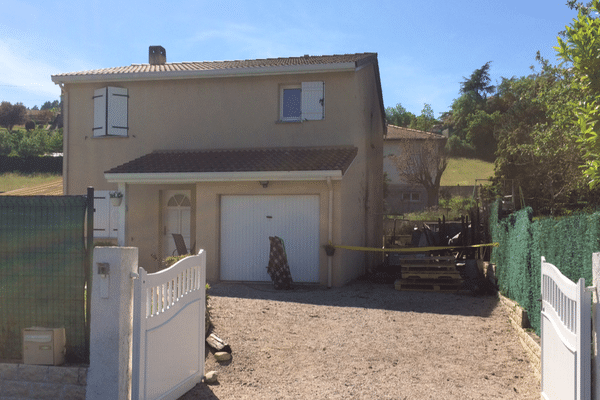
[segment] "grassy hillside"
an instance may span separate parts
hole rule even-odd
[[[494,164],[489,162],[474,159],[460,158],[449,158],[448,166],[441,179],[441,186],[453,186],[457,185],[466,186],[471,186],[475,185],[475,179],[486,179],[494,175]]]

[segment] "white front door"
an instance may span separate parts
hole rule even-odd
[[[163,240],[164,258],[178,254],[175,252],[176,248],[172,235],[173,233],[182,235],[189,251],[192,245],[190,242],[191,211],[190,190],[178,190],[176,191],[165,191],[163,199],[163,213],[164,217]]]

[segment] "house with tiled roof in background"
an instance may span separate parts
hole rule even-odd
[[[399,174],[399,168],[407,168],[407,153],[411,153],[413,157],[430,156],[443,149],[448,138],[442,134],[389,125],[384,139],[383,150],[384,155],[383,162],[383,168],[386,179],[386,192],[384,202],[385,212],[389,214],[404,214],[424,210],[431,203],[437,203],[437,199],[429,199],[426,189],[421,185],[405,181]],[[430,144],[431,151],[423,152],[422,147]]]
[[[382,247],[383,138],[386,128],[377,54],[372,53],[211,62],[167,62],[165,48],[150,46],[149,63],[52,75],[52,80],[62,88],[64,131],[64,194],[84,194],[89,185],[96,189],[95,237],[139,249],[139,265],[151,272],[161,269],[159,261],[173,254],[175,246],[172,234],[181,234],[188,248],[206,249],[208,281],[268,281],[269,236],[283,237],[293,281],[336,286],[343,285],[380,261],[376,255],[338,249],[331,258],[323,248],[328,243],[356,246]],[[119,192],[124,196],[118,206],[109,202],[109,192]]]

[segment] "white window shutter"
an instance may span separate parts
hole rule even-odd
[[[110,200],[109,191],[103,190],[98,190],[94,192],[94,237],[101,238],[118,238],[119,214],[118,207],[113,206]]]
[[[128,136],[128,92],[126,88],[108,87],[108,101],[107,124],[107,134],[117,136]]]
[[[102,88],[94,91],[93,101],[94,105],[94,115],[93,136],[102,136],[106,135],[106,121],[107,99],[107,88]]]
[[[302,120],[320,120],[324,118],[324,82],[302,82]]]
[[[110,208],[109,191],[94,191],[94,237],[109,237],[110,235],[109,229],[110,223],[109,213]]]

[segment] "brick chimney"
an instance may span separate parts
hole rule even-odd
[[[150,46],[149,49],[149,64],[152,65],[162,65],[166,64],[166,50],[161,46]]]

